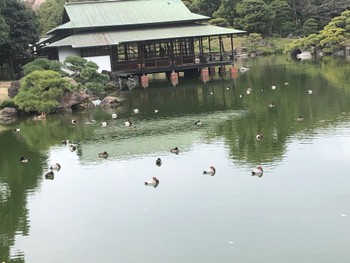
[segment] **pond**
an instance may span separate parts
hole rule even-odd
[[[350,86],[349,62],[339,59],[325,59],[321,62],[296,63],[283,56],[240,60],[236,65],[250,68],[247,72],[236,75],[215,76],[205,83],[198,79],[181,79],[175,88],[167,80],[151,80],[148,90],[140,89],[125,93],[126,101],[117,109],[96,109],[72,114],[50,115],[45,122],[37,122],[30,119],[20,119],[16,123],[0,125],[0,262],[54,263],[75,262],[253,262],[279,263],[346,262],[350,259],[350,178],[347,173],[350,169]],[[45,179],[50,165],[60,163],[61,169],[54,172],[54,178]],[[252,168],[263,167],[263,176],[252,175]],[[145,184],[155,176],[159,181],[156,188]],[[202,174],[211,166],[215,166],[216,174]],[[105,151],[109,154],[108,158],[99,158],[98,154]],[[28,163],[20,163],[21,156],[31,159]],[[170,153],[170,149],[178,146],[179,154]],[[156,165],[156,158],[162,158],[161,166]],[[123,126],[126,121],[132,121],[131,127]],[[111,113],[117,113],[117,118],[112,120]],[[78,120],[74,126],[71,122],[72,118]],[[105,121],[109,122],[107,126],[99,125]],[[194,125],[199,119],[202,125]],[[62,140],[70,140],[66,146]],[[137,108],[139,113],[132,112]]]

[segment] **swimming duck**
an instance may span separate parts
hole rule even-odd
[[[61,169],[61,165],[58,163],[56,163],[50,166],[50,170],[60,171],[59,170]]]
[[[246,91],[246,95],[247,93],[249,95],[252,91],[251,87],[250,89],[249,87]]]
[[[256,137],[257,140],[262,140],[263,139],[263,135],[261,134],[257,134]]]
[[[160,167],[162,165],[162,161],[161,158],[157,158],[156,163],[156,165]]]
[[[104,127],[108,126],[108,122],[101,122],[101,124],[100,125]]]
[[[176,154],[180,153],[179,152],[179,151],[178,147],[177,147],[170,149],[170,152]]]
[[[68,139],[66,139],[62,141],[62,144],[67,145],[69,143]]]
[[[21,156],[21,160],[20,158],[21,163],[27,163],[31,161],[31,159],[30,158],[22,157]]]
[[[268,107],[270,108],[274,108],[275,106],[275,104],[273,102],[269,104]]]
[[[73,152],[78,148],[74,145],[70,145],[69,148],[71,152]]]
[[[20,128],[16,127],[18,128],[14,128],[15,133],[16,132],[19,132],[20,130]]]
[[[54,172],[52,171],[49,172],[45,174],[45,179],[48,179],[53,180],[54,178]]]
[[[111,115],[112,119],[116,119],[117,118],[117,114],[116,113],[112,113]]]
[[[97,155],[101,158],[106,158],[110,155],[105,151],[98,154],[100,155]]]
[[[133,112],[136,114],[140,113],[139,112],[139,109],[135,108],[134,110],[133,108]]]
[[[203,123],[199,120],[195,122],[196,127],[197,126],[201,126],[202,124]]]
[[[313,94],[313,91],[310,89],[307,91],[309,95]]]
[[[284,85],[289,85],[289,82],[285,82]]]
[[[76,121],[78,120],[74,119],[70,121],[72,122],[71,123],[74,125],[78,122]]]
[[[263,175],[263,168],[260,166],[256,167],[258,168],[252,170],[252,176],[256,176],[255,175],[259,177],[262,177]]]
[[[215,94],[211,91],[210,94],[211,95]]]
[[[215,170],[214,166],[211,166],[207,169],[209,170],[203,171],[203,174],[208,174],[212,176],[214,176],[216,172],[216,168]]]
[[[156,113],[160,112],[156,109],[152,112]]]
[[[276,88],[277,87],[273,85],[271,88],[273,89],[271,90],[275,90]]]
[[[127,120],[124,124],[125,127],[130,127],[132,124],[132,122],[128,120],[128,122]]]
[[[143,183],[146,185],[149,186],[153,186],[155,189],[159,184],[159,180],[155,177],[151,177],[153,178],[148,181]]]
[[[240,67],[239,71],[242,73],[243,73],[249,70],[249,68],[244,67]]]
[[[297,118],[296,119],[297,121],[302,122],[304,121],[304,119],[302,115],[301,115]]]

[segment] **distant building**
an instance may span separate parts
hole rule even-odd
[[[66,3],[61,25],[48,32],[48,37],[41,40],[37,47],[37,54],[46,56],[51,59],[62,61],[69,55],[76,55],[97,63],[102,70],[119,74],[144,74],[160,72],[185,71],[211,66],[226,65],[232,64],[234,60],[233,39],[234,34],[245,33],[243,31],[206,24],[210,17],[192,13],[180,0],[116,0],[112,1],[80,2]],[[217,48],[214,51],[214,41]],[[225,39],[226,46],[223,45]]]

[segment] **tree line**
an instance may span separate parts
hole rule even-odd
[[[350,0],[183,0],[183,2],[192,12],[208,16],[212,18],[209,22],[211,24],[245,30],[248,34],[253,33],[257,33],[264,37],[305,37],[313,34],[317,34],[335,18],[350,7]],[[36,12],[25,6],[23,0],[0,0],[0,78],[14,78],[11,74],[15,71],[13,62],[17,57],[30,56],[28,49],[28,45],[33,45],[38,41],[39,37],[61,24],[63,10],[66,2],[72,2],[77,0],[46,0],[39,8]]]

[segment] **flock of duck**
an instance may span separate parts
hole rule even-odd
[[[50,171],[45,174],[45,179],[54,179],[54,171],[58,171],[61,169],[61,165],[58,162],[49,166]],[[159,178],[153,177],[148,181],[143,183],[148,186],[153,186],[155,189],[159,184]],[[259,166],[251,171],[252,176],[263,177],[263,167]],[[216,170],[214,166],[210,166],[207,170],[203,171],[203,174],[207,174],[213,176],[216,174]],[[69,140],[63,140],[61,144],[69,145],[69,150],[73,153],[77,148],[77,146],[73,144],[69,144]],[[23,156],[19,159],[21,163],[30,163],[31,159]],[[108,158],[109,154],[105,151],[98,154],[98,158]],[[179,154],[179,150],[178,146],[173,148],[169,151],[174,154]],[[124,127],[130,127],[134,124],[129,120],[124,122]],[[259,133],[255,136],[257,140],[263,140],[263,134]],[[99,124],[103,127],[109,126],[109,121],[104,121]],[[156,159],[156,164],[159,168],[162,164],[161,158]],[[305,120],[301,114],[297,119],[295,120],[301,122]],[[197,126],[202,126],[201,120],[198,120],[193,124]],[[272,102],[267,106],[271,109],[277,106]],[[112,112],[111,117],[113,119],[117,119],[117,114]],[[76,119],[71,120],[72,125],[76,125],[78,122]],[[246,89],[246,94],[251,94],[252,90],[251,88]],[[140,113],[139,109],[133,109],[133,113],[136,114]],[[97,122],[94,120],[90,120],[87,124],[93,124]],[[310,88],[307,92],[310,96],[313,92]],[[20,128],[14,128],[14,132],[20,132]],[[245,68],[240,72],[244,72],[250,69]],[[271,86],[272,91],[276,89],[276,86]],[[284,85],[289,85],[289,83],[285,81]],[[158,113],[158,110],[154,110],[153,113]],[[261,89],[258,91],[263,92],[263,90]],[[240,95],[241,98],[244,95]]]

